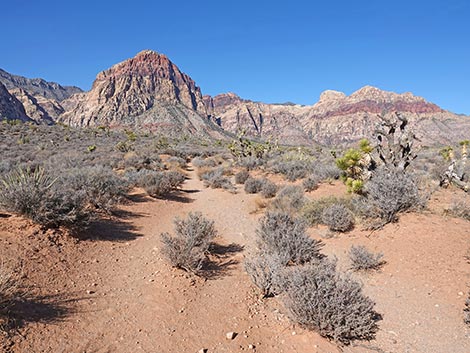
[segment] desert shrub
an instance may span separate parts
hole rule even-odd
[[[159,171],[164,169],[164,166],[159,156],[154,154],[148,154],[144,155],[138,154],[134,152],[129,152],[124,155],[124,159],[118,163],[119,167],[127,170],[131,169],[135,169],[138,171],[144,169]]]
[[[339,179],[341,174],[341,170],[334,164],[326,163],[320,163],[320,162],[315,164],[315,169],[311,172],[321,181],[328,180],[332,180]]]
[[[322,223],[328,226],[330,230],[344,232],[351,229],[354,224],[354,217],[351,211],[342,204],[333,204],[323,210],[322,215]]]
[[[96,167],[76,168],[66,171],[64,177],[58,180],[64,189],[69,188],[74,191],[84,191],[88,202],[97,209],[110,213],[114,210],[115,205],[119,203],[126,197],[129,187],[126,181],[117,176],[111,169],[101,166],[94,166]]]
[[[263,252],[259,252],[249,256],[244,263],[246,271],[255,285],[261,290],[264,297],[271,297],[280,294],[282,291],[282,274],[283,266],[276,254],[265,253]]]
[[[470,221],[470,201],[467,195],[466,197],[452,200],[450,206],[446,211],[446,213],[455,217],[457,217],[465,219]]]
[[[0,331],[5,327],[9,319],[9,309],[11,305],[15,298],[19,297],[18,283],[18,279],[14,272],[6,267],[2,264],[0,268]]]
[[[135,178],[138,186],[142,187],[150,196],[154,197],[158,197],[163,196],[178,188],[184,182],[185,178],[184,174],[180,172],[174,171],[166,172],[144,171],[146,172],[141,171]]]
[[[468,325],[470,325],[470,293],[465,302],[465,307],[463,311],[464,311],[464,323]]]
[[[319,199],[315,199],[307,202],[301,210],[301,217],[306,221],[308,225],[312,226],[323,223],[322,216],[324,210],[329,207],[335,204],[340,204],[351,210],[352,206],[350,200],[345,198],[340,198],[332,196],[324,197]]]
[[[224,175],[226,171],[222,166],[217,168],[208,168],[205,172],[201,174],[201,178],[204,182],[204,185],[213,188],[220,188],[231,191],[235,191],[235,188],[231,181],[228,177]]]
[[[0,207],[9,212],[15,213],[29,218],[35,222],[46,227],[56,227],[63,226],[72,228],[86,226],[91,218],[91,213],[87,206],[88,204],[86,193],[83,189],[71,192],[67,187],[51,177],[44,169],[40,168],[35,170],[25,169],[18,169],[8,174],[0,180]]]
[[[305,190],[305,191],[309,192],[314,190],[318,188],[319,181],[320,181],[319,177],[315,174],[311,174],[304,180],[302,184]]]
[[[209,167],[216,167],[218,164],[216,160],[209,158],[204,159],[199,157],[195,157],[192,161],[192,163],[196,168]]]
[[[369,217],[381,219],[385,223],[393,222],[397,220],[397,213],[408,211],[413,208],[424,207],[426,203],[426,199],[421,195],[416,180],[410,175],[397,169],[388,167],[382,167],[377,170],[369,181],[365,185],[365,201],[363,213]]]
[[[243,170],[235,174],[235,182],[238,184],[245,184],[246,181],[250,176],[249,172],[247,170]]]
[[[285,178],[290,181],[295,181],[299,179],[304,178],[310,170],[310,166],[304,161],[298,160],[292,160],[288,161],[280,160],[273,164],[271,168],[273,172],[278,173],[284,175]]]
[[[376,270],[380,268],[384,263],[383,257],[383,253],[374,254],[368,251],[366,247],[360,245],[356,246],[352,245],[349,251],[349,258],[351,262],[351,267],[354,271],[367,270]]]
[[[271,204],[272,209],[284,212],[293,213],[297,211],[302,208],[306,201],[305,197],[304,192],[301,186],[293,185],[289,185],[284,187],[278,192],[276,197]]]
[[[264,165],[265,161],[264,162],[263,158],[258,158],[254,156],[246,156],[248,157],[243,157],[239,159],[237,164],[242,167],[246,168],[248,171],[257,169],[258,168]]]
[[[275,196],[277,192],[278,188],[278,186],[274,183],[267,179],[262,179],[262,186],[260,192],[263,197],[267,198],[271,198]]]
[[[263,185],[263,181],[262,179],[249,177],[245,182],[245,184],[244,188],[245,192],[252,194],[261,192]]]
[[[186,175],[182,172],[176,170],[172,170],[167,172],[164,174],[168,177],[169,183],[172,189],[176,189],[182,185],[186,179]]]
[[[166,161],[167,166],[168,166],[171,168],[179,168],[183,169],[186,168],[186,160],[180,157],[174,156],[170,156]]]
[[[162,247],[162,254],[165,256],[172,266],[183,269],[189,272],[196,272],[200,271],[206,258],[211,242],[217,234],[214,226],[214,222],[203,217],[201,213],[189,213],[186,219],[175,218],[175,235],[173,236],[168,233],[161,233]]]
[[[375,303],[363,294],[361,285],[346,274],[339,273],[336,269],[336,262],[325,259],[316,264],[290,268],[289,270],[284,298],[284,303],[294,321],[309,329],[315,330],[320,334],[343,344],[349,344],[352,340],[361,339],[370,340],[374,337],[378,328],[377,321],[381,318],[374,310]]]
[[[321,241],[310,238],[306,233],[306,226],[304,222],[286,213],[280,212],[267,212],[265,216],[261,219],[257,231],[257,235],[260,249],[269,253],[277,256],[282,265],[293,264],[302,264],[317,260],[322,257],[320,251],[323,245]]]

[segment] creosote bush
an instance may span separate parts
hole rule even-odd
[[[175,235],[173,236],[168,233],[161,233],[162,246],[162,252],[172,266],[183,269],[189,272],[198,273],[201,269],[205,260],[211,243],[217,234],[214,226],[214,222],[205,218],[201,213],[189,213],[186,219],[175,218]]]
[[[374,254],[368,251],[367,248],[361,245],[357,246],[352,245],[349,251],[349,258],[351,262],[351,268],[355,271],[377,270],[385,263],[383,259],[383,253]]]
[[[322,223],[328,226],[330,230],[334,231],[345,232],[349,230],[353,227],[354,223],[354,217],[351,211],[341,204],[333,204],[323,210],[322,215]]]
[[[318,260],[322,258],[320,251],[323,245],[321,241],[310,238],[306,233],[306,224],[302,221],[287,213],[270,211],[260,220],[260,225],[257,231],[257,235],[260,249],[267,253],[276,255],[282,265],[295,264],[302,264]]]
[[[286,276],[286,288],[283,298],[284,303],[294,321],[309,329],[313,329],[322,335],[343,344],[349,344],[352,340],[361,339],[369,340],[373,338],[378,329],[377,321],[381,318],[374,310],[375,303],[363,294],[361,285],[346,274],[341,273],[336,270],[336,262],[325,259],[315,264],[289,268]]]
[[[211,168],[207,169],[204,173],[201,173],[200,178],[204,181],[204,185],[215,189],[220,188],[234,192],[236,190],[229,177],[225,176],[226,171],[222,166],[217,168]]]

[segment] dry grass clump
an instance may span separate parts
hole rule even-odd
[[[466,196],[459,199],[453,199],[449,207],[446,211],[446,213],[452,216],[462,218],[470,221],[470,201],[468,196]]]
[[[246,258],[244,263],[246,271],[255,285],[261,290],[263,297],[271,297],[280,294],[282,291],[282,278],[279,276],[282,276],[283,266],[276,254],[265,252],[257,252]]]
[[[263,185],[263,180],[259,178],[257,178],[249,177],[245,182],[244,188],[245,192],[251,194],[255,194],[261,192]]]
[[[349,258],[351,262],[351,268],[355,271],[378,270],[385,262],[383,259],[383,253],[377,253],[375,254],[368,251],[366,247],[361,245],[357,246],[352,245],[349,251]]]
[[[186,271],[196,273],[201,270],[203,264],[206,259],[210,244],[217,234],[214,226],[214,222],[203,217],[201,213],[189,213],[186,219],[175,218],[175,233],[173,236],[168,233],[161,233],[162,246],[162,254],[165,256],[172,266],[186,270]]]

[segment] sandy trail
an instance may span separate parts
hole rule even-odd
[[[250,214],[254,207],[253,199],[257,196],[205,188],[192,169],[179,196],[166,200],[154,200],[140,193],[132,195],[133,203],[122,207],[125,218],[121,224],[101,224],[93,228],[94,239],[81,242],[86,248],[86,256],[73,266],[68,282],[58,286],[57,291],[75,299],[75,311],[56,324],[35,323],[15,345],[13,350],[19,352],[193,352],[208,348],[208,352],[237,352],[241,351],[272,352],[336,352],[336,347],[314,333],[299,331],[295,332],[277,301],[262,302],[243,269],[243,256],[253,243],[253,238],[259,215]],[[198,211],[214,221],[219,234],[216,242],[219,246],[207,280],[192,277],[184,272],[170,268],[160,255],[160,232],[173,232],[173,220],[175,216],[183,217],[190,211]],[[224,336],[231,331],[239,333],[233,341]]]

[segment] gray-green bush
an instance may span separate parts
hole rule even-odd
[[[286,288],[283,298],[284,303],[294,321],[309,329],[313,329],[322,335],[343,344],[347,344],[356,339],[362,339],[369,340],[373,338],[378,329],[377,321],[381,318],[374,309],[375,303],[363,294],[361,285],[346,274],[341,273],[336,270],[336,262],[325,259],[316,264],[289,268],[286,277]]]
[[[377,270],[385,263],[383,259],[383,253],[377,253],[375,254],[368,251],[366,247],[361,245],[357,246],[352,245],[349,251],[349,258],[351,262],[351,268],[355,271]]]
[[[217,234],[213,221],[207,219],[200,213],[189,213],[186,219],[176,218],[174,222],[175,226],[175,233],[173,236],[168,233],[161,233],[162,247],[162,254],[165,256],[172,266],[183,269],[189,272],[199,273],[206,259],[210,244]]]

